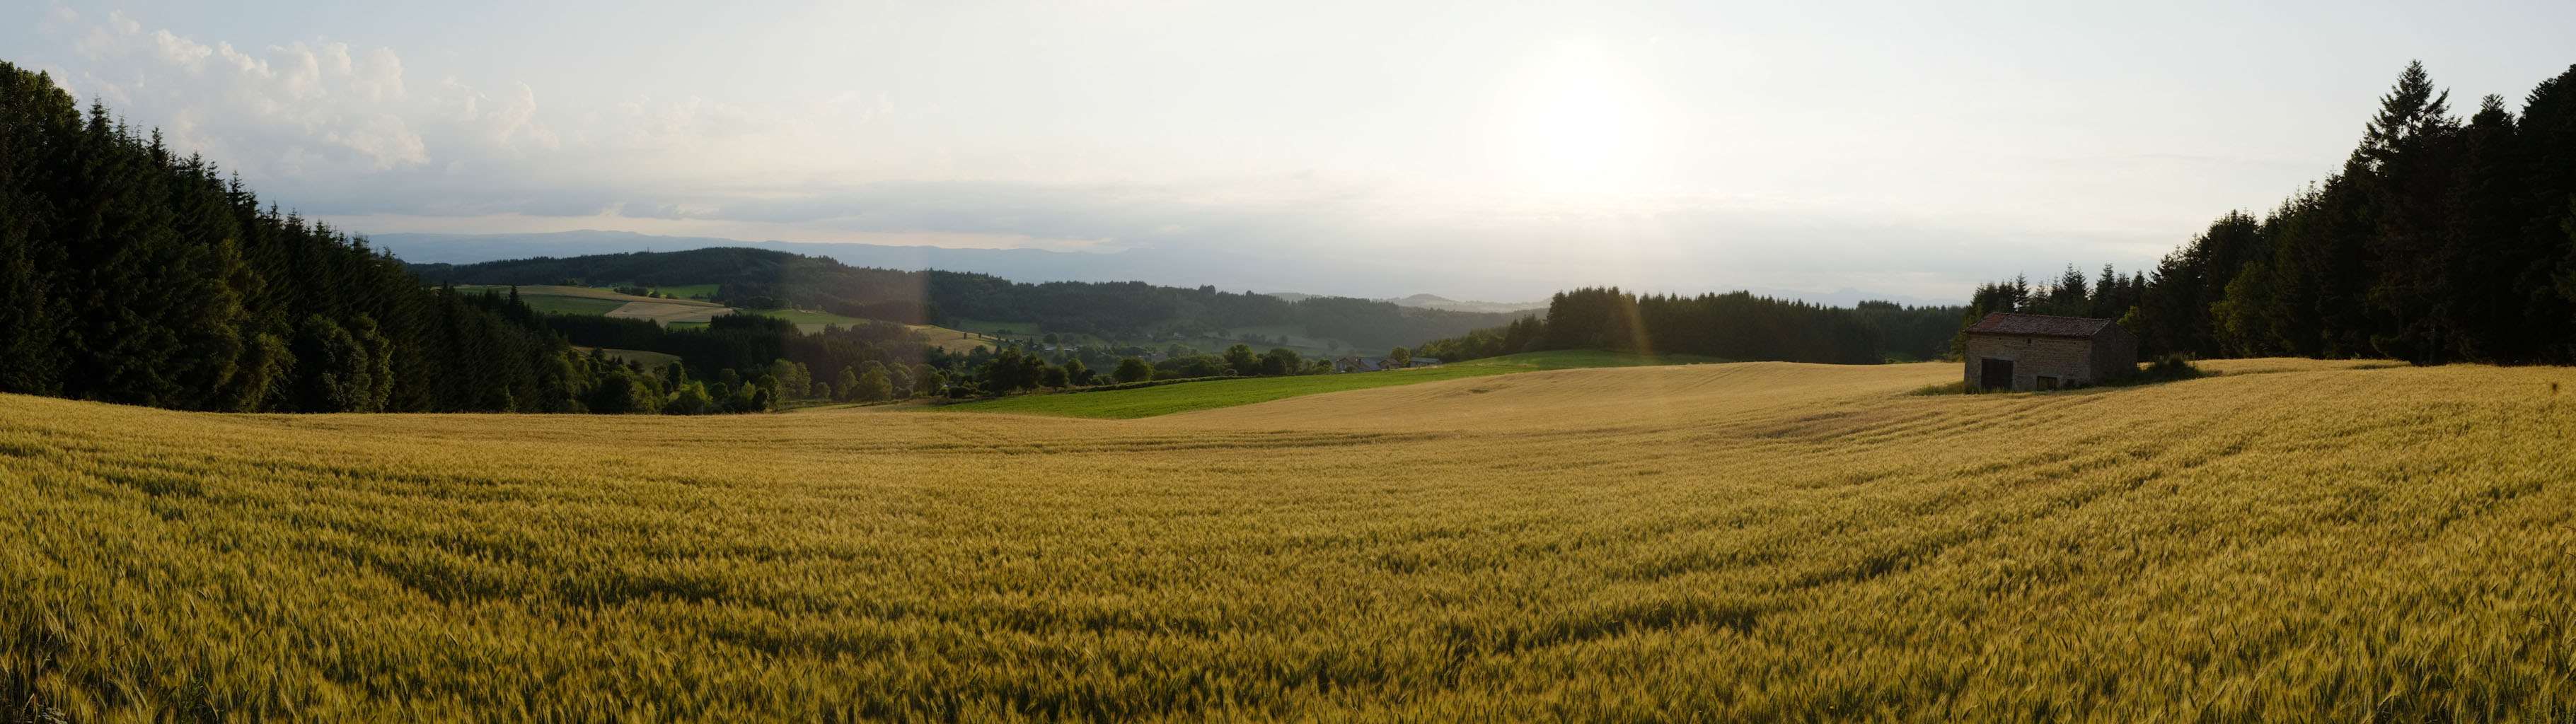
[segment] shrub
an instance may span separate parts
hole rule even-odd
[[[2142,370],[2118,379],[2106,380],[2103,385],[2135,385],[2177,381],[2212,376],[2209,372],[2200,369],[2184,354],[2169,354],[2158,357]]]

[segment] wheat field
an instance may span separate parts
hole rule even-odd
[[[6,395],[0,408],[0,719],[42,721],[2210,721],[2570,721],[2576,713],[2576,373],[2565,368],[2407,367],[2294,359],[2213,363],[2223,376],[2146,387],[2037,394],[1909,395],[1959,375],[1951,364],[1844,367],[1766,363],[1536,372],[1337,393],[1139,420],[848,411],[721,418],[193,414]]]

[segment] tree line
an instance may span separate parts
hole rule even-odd
[[[1848,309],[1752,295],[1747,292],[1690,296],[1633,294],[1613,287],[1578,289],[1553,295],[1545,317],[1526,316],[1503,326],[1423,343],[1410,351],[1416,355],[1454,361],[1541,350],[1598,349],[1646,354],[1689,354],[1736,360],[1766,360],[1860,364],[1938,356],[1959,315],[1959,307],[1909,307],[1887,302],[1864,302]]]
[[[2576,361],[2576,66],[2536,86],[2514,112],[2502,96],[2487,95],[2465,121],[2451,112],[2448,91],[2436,87],[2420,62],[2402,71],[2340,169],[2262,214],[2231,210],[2160,261],[2153,273],[2106,290],[2098,282],[2088,296],[2079,275],[2035,291],[2019,280],[1979,287],[1975,305],[1980,311],[2031,311],[2117,318],[2140,337],[2143,353],[2200,356],[2388,357],[2423,364],[2460,362],[2568,364]]]

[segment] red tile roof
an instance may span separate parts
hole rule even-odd
[[[2091,338],[2114,324],[2112,320],[1996,312],[1990,314],[1965,331],[1972,333]]]

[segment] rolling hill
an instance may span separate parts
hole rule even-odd
[[[2569,369],[2252,360],[2212,363],[2223,376],[2161,385],[2040,394],[1908,395],[1959,375],[1956,366],[1761,363],[1542,371],[1343,392],[1142,419],[840,412],[713,419],[510,415],[215,415],[0,395],[0,674],[0,703],[11,717],[485,721],[648,717],[679,720],[1990,721],[2567,720],[2576,709],[2576,392]]]
[[[714,285],[717,298],[752,307],[791,305],[851,317],[919,324],[944,324],[950,317],[1031,324],[1045,331],[1142,343],[1250,327],[1283,326],[1295,328],[1297,335],[1359,347],[1384,349],[1506,324],[1521,315],[1451,311],[1337,297],[1317,297],[1291,302],[1273,296],[1219,291],[1214,287],[1160,287],[1137,282],[1016,282],[985,274],[852,267],[832,259],[759,249],[720,247],[673,251],[509,260],[468,264],[409,264],[407,268],[431,281],[470,285],[529,285],[576,279],[592,285],[633,284],[647,286]]]

